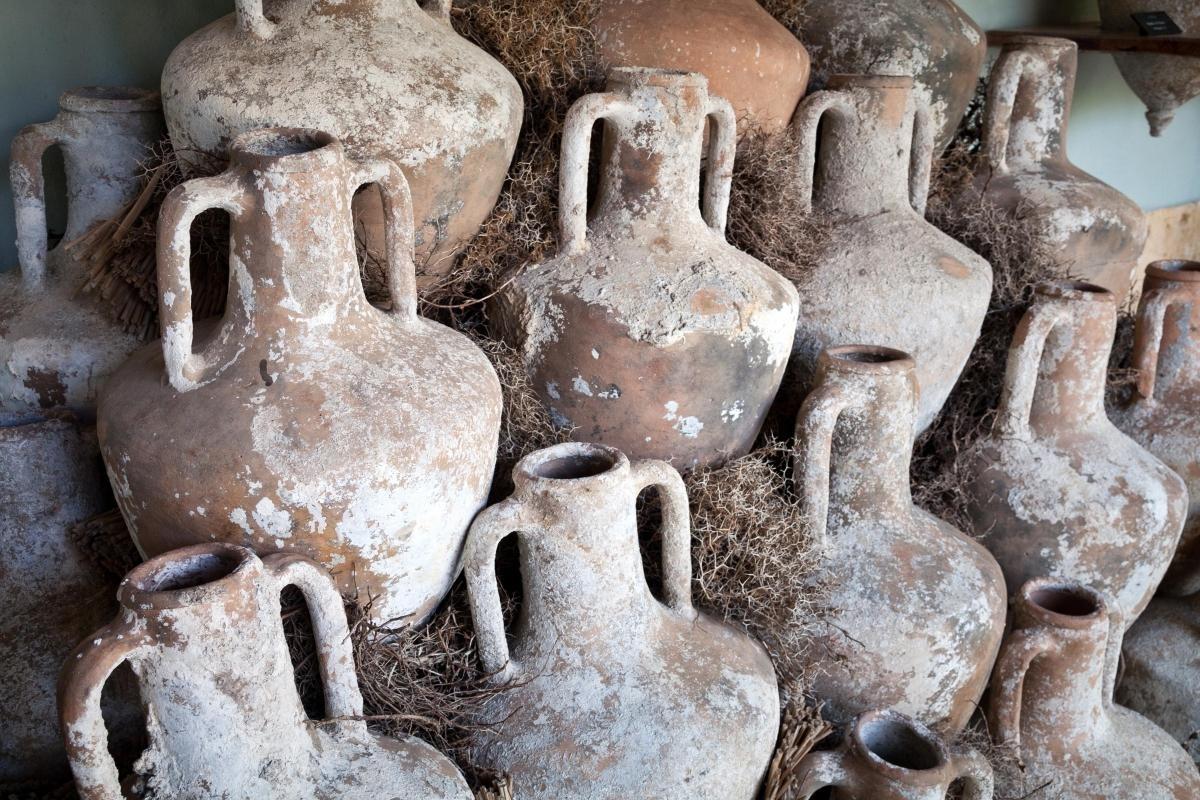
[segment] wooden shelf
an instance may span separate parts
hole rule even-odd
[[[1032,36],[1042,36],[1063,38],[1075,41],[1081,50],[1088,50],[1108,52],[1135,52],[1200,57],[1200,37],[1182,35],[1178,36],[1149,37],[1139,35],[1135,32],[1114,32],[1101,30],[1098,22],[1071,25],[1035,27],[989,31],[987,35],[989,45],[1001,46],[1017,37]]]

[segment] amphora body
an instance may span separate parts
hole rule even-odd
[[[909,481],[917,391],[914,364],[904,353],[874,347],[845,347],[828,350],[821,356],[817,388],[807,397],[796,423],[797,455],[794,476],[827,572],[826,628],[813,648],[814,695],[823,705],[823,714],[836,724],[847,724],[860,713],[877,708],[896,710],[942,730],[961,731],[983,693],[1003,632],[1006,595],[1001,571],[986,550],[960,532],[913,505]]]
[[[813,268],[795,278],[801,302],[792,362],[802,392],[810,388],[819,353],[826,348],[850,343],[885,346],[913,355],[920,389],[918,431],[926,429],[943,406],[977,339],[988,305],[993,278],[988,262],[923,219],[928,190],[932,153],[932,130],[929,112],[913,94],[910,77],[838,76],[830,80],[829,89],[811,96],[802,103],[795,120],[802,143],[801,179],[817,213],[834,223],[831,234]]]
[[[939,736],[926,726],[894,711],[867,712],[856,719],[837,750],[810,752],[798,766],[799,783],[798,799],[808,800],[822,788],[832,788],[831,800],[944,800],[953,784],[961,780],[964,800],[992,800],[994,782],[992,769],[985,758],[974,750],[952,751]]]
[[[814,62],[813,88],[824,88],[832,76],[842,74],[912,75],[918,103],[930,110],[934,147],[940,153],[951,141],[974,93],[987,50],[986,38],[981,28],[953,0],[808,0],[803,8],[804,40]]]
[[[630,798],[753,800],[769,762],[779,723],[779,700],[773,668],[765,650],[747,636],[692,608],[689,506],[681,477],[669,464],[652,461],[630,463],[621,452],[603,446],[568,443],[533,453],[515,467],[515,495],[478,516],[468,540],[465,568],[483,668],[511,685],[484,710],[489,726],[475,735],[474,761],[513,778],[515,796],[530,800],[622,800]],[[657,600],[645,583],[634,510],[639,491],[656,486],[663,501],[664,601]],[[524,602],[510,652],[494,573],[497,543],[514,531],[519,537]]]
[[[1004,643],[993,675],[988,714],[989,730],[995,742],[1017,757],[1022,769],[998,787],[1002,796],[1035,796],[1053,800],[1178,800],[1200,796],[1200,772],[1171,736],[1140,715],[1113,702],[1113,689],[1124,626],[1119,612],[1098,592],[1078,584],[1051,579],[1034,579],[1024,585],[1014,600],[1012,632]]]
[[[1023,208],[1023,226],[1051,255],[1057,266],[1072,278],[1098,284],[1112,291],[1122,302],[1131,290],[1134,274],[1149,231],[1143,209],[1123,194],[1072,164],[1067,155],[1067,129],[1074,92],[1078,56],[1076,44],[1068,40],[1030,36],[1005,44],[990,76],[984,124],[983,156],[979,161],[972,187],[959,202],[974,203],[981,196],[1012,214]]]
[[[215,543],[181,549],[141,564],[123,580],[118,593],[121,608],[116,620],[86,639],[67,660],[60,683],[61,720],[81,800],[122,800],[118,772],[106,749],[106,728],[98,703],[100,687],[114,668],[128,660],[137,676],[151,744],[136,764],[138,796],[176,800],[255,800],[268,797],[305,797],[356,800],[399,797],[469,800],[471,793],[451,761],[416,739],[392,739],[371,735],[361,718],[363,711],[342,599],[330,577],[312,561],[292,554],[276,554],[261,560],[245,547]],[[302,590],[312,617],[329,722],[315,723],[306,715],[297,690],[281,618],[280,591],[291,584]]]
[[[510,338],[519,345],[535,388],[558,424],[573,429],[573,438],[615,446],[634,457],[662,458],[682,469],[717,463],[749,451],[782,379],[796,322],[796,290],[775,271],[726,243],[724,234],[736,141],[734,116],[728,101],[709,95],[704,76],[659,70],[617,69],[610,73],[608,91],[583,97],[569,112],[563,142],[560,198],[561,250],[553,260],[527,268],[501,296],[500,316]],[[593,125],[604,119],[606,136],[597,198],[590,223],[587,216],[588,155]],[[713,119],[704,197],[700,199],[700,172],[705,120]]]
[[[650,67],[700,73],[708,77],[710,92],[730,101],[741,125],[771,133],[785,129],[808,84],[810,63],[805,47],[755,0],[603,0],[598,5],[592,26],[603,62],[610,67]]]
[[[1177,598],[1160,596],[1152,600],[1143,614],[1129,629],[1123,644],[1123,668],[1115,696],[1119,703],[1145,716],[1181,743],[1196,762],[1200,764],[1200,592],[1187,597]]]
[[[1113,54],[1116,63],[1127,84],[1146,106],[1151,136],[1160,137],[1173,120],[1178,108],[1200,94],[1200,67],[1195,58],[1145,53],[1118,53]],[[1139,28],[1131,15],[1137,12],[1167,12],[1188,37],[1200,35],[1200,7],[1192,0],[1098,0],[1103,30],[1125,33],[1140,33]]]
[[[1184,479],[1190,497],[1187,518],[1174,562],[1163,582],[1162,591],[1176,596],[1200,593],[1200,263],[1161,261],[1148,266],[1139,306],[1132,359],[1139,375],[1130,404],[1112,411],[1115,424]]]
[[[109,500],[94,433],[68,420],[5,421],[0,426],[0,571],[0,593],[5,599],[5,612],[0,621],[0,705],[4,708],[0,749],[0,784],[43,781],[61,782],[67,764],[57,722],[55,684],[61,664],[79,641],[113,614],[111,590],[114,581],[86,559],[69,537],[68,527],[104,510]]]
[[[1044,575],[1063,575],[1107,593],[1128,625],[1145,608],[1171,562],[1187,510],[1186,486],[1178,475],[1118,429],[1105,414],[1104,401],[1106,374],[1116,323],[1116,302],[1113,294],[1095,285],[1066,283],[1040,286],[1031,308],[1019,324],[1011,346],[996,428],[965,456],[971,480],[968,507],[975,531],[1003,568],[1010,592],[1016,592],[1029,579]]]
[[[16,211],[20,270],[0,273],[0,414],[26,414],[67,407],[86,420],[94,416],[97,391],[105,379],[141,342],[112,323],[90,299],[79,297],[85,277],[79,261],[61,246],[49,250],[42,159],[47,148],[58,146],[63,154],[67,183],[67,226],[63,241],[69,244],[98,222],[116,218],[139,193],[141,182],[139,163],[162,136],[163,124],[157,93],[122,87],[85,87],[66,92],[60,99],[60,113],[53,121],[26,126],[13,141],[10,174]]]
[[[354,158],[386,156],[402,164],[411,182],[415,215],[418,260],[429,274],[444,275],[495,204],[514,152],[522,118],[523,100],[519,84],[497,61],[456,33],[450,23],[450,0],[294,0],[236,0],[234,12],[197,31],[176,47],[163,69],[163,101],[172,143],[186,160],[190,150],[224,158],[237,135],[265,127],[319,128],[340,138]],[[366,189],[355,203],[358,232],[373,255],[384,260],[386,214],[377,191]]]
[[[141,550],[149,556],[212,539],[244,544],[262,552],[288,550],[312,557],[336,575],[343,590],[373,601],[372,612],[379,621],[416,622],[432,609],[450,587],[470,520],[487,498],[494,466],[501,400],[497,377],[483,353],[461,335],[416,315],[411,218],[404,175],[392,161],[349,162],[335,138],[311,131],[270,129],[245,135],[234,144],[234,165],[222,176],[185,183],[165,201],[160,219],[159,282],[164,341],[140,350],[113,377],[100,403],[99,429],[105,460],[124,516]],[[190,307],[188,226],[197,213],[215,206],[232,216],[231,278],[226,316],[208,330],[194,328]],[[389,314],[367,304],[355,260],[349,197],[356,186],[368,182],[381,186],[389,216],[390,286],[396,302]]]

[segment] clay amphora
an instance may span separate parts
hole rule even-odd
[[[827,626],[812,648],[813,694],[823,705],[822,714],[836,724],[846,724],[862,712],[882,708],[896,710],[945,731],[962,730],[983,693],[1003,632],[1006,595],[1000,568],[981,545],[912,504],[909,476],[917,401],[916,366],[907,354],[876,347],[844,347],[827,350],[820,358],[816,388],[806,399],[796,423],[797,454],[794,471],[796,487],[828,575],[824,617]]]
[[[411,183],[415,213],[418,259],[429,273],[444,274],[493,208],[514,152],[523,112],[523,95],[514,78],[494,59],[456,33],[450,25],[451,0],[386,0],[235,0],[235,11],[184,39],[167,60],[162,79],[163,100],[172,143],[185,159],[192,150],[224,157],[235,136],[261,127],[286,126],[319,129],[337,135],[356,159],[385,155],[403,165]],[[370,189],[354,203],[360,232],[372,253],[383,260],[385,215],[377,193]]]
[[[1007,797],[1035,797],[1053,800],[1178,800],[1200,797],[1200,772],[1170,736],[1142,716],[1113,702],[1113,687],[1124,627],[1119,611],[1100,592],[1072,582],[1041,578],[1027,582],[1013,601],[1013,628],[1002,648],[992,680],[988,718],[990,733],[998,745],[1011,751],[1019,759],[1021,786],[1009,786],[1001,773],[1000,794]]]
[[[1194,58],[1144,53],[1113,53],[1114,59],[1127,84],[1147,106],[1147,116],[1152,136],[1160,136],[1173,119],[1178,108],[1200,94],[1200,66]],[[1192,0],[1098,0],[1103,30],[1127,33],[1140,33],[1131,15],[1137,12],[1166,11],[1187,36],[1200,35],[1200,6]]]
[[[1039,286],[1032,306],[1020,322],[1012,342],[995,429],[966,454],[965,474],[970,475],[967,509],[982,540],[1003,568],[1011,594],[1028,580],[1044,575],[1064,575],[1109,594],[1128,625],[1145,607],[1172,560],[1187,509],[1187,490],[1181,478],[1113,425],[1104,411],[1106,372],[1116,324],[1116,300],[1111,292],[1090,284],[1064,283]]]
[[[930,114],[913,93],[911,78],[880,76],[834,76],[827,89],[804,100],[794,121],[802,140],[800,176],[812,207],[835,224],[813,268],[796,278],[801,301],[792,365],[802,391],[808,391],[820,352],[827,347],[855,343],[888,346],[913,355],[921,391],[917,430],[923,431],[939,412],[974,346],[989,303],[992,275],[988,262],[923,219],[932,158]]]
[[[656,70],[620,69],[611,72],[607,92],[583,97],[569,112],[563,141],[560,198],[561,249],[557,258],[527,268],[502,296],[499,312],[508,337],[519,345],[534,386],[558,424],[572,428],[575,439],[612,445],[636,457],[662,458],[683,469],[712,464],[749,451],[782,379],[796,320],[797,292],[781,275],[725,242],[724,234],[736,143],[734,115],[728,101],[709,95],[703,75]],[[588,156],[593,125],[602,118],[607,135],[592,220],[587,219]],[[700,201],[701,155],[706,119],[713,121],[704,198]]]
[[[56,145],[62,152],[66,172],[68,217],[65,243],[84,235],[97,222],[116,218],[141,190],[140,162],[164,133],[158,95],[141,89],[121,87],[83,87],[62,94],[59,114],[53,121],[26,126],[13,141],[10,174],[16,212],[20,272],[0,273],[0,414],[33,415],[43,410],[69,408],[82,418],[94,417],[97,388],[140,342],[113,324],[94,303],[78,295],[85,278],[79,262],[61,247],[48,251],[42,159],[46,150]]]
[[[1122,303],[1130,291],[1135,270],[1149,231],[1143,209],[1123,194],[1072,164],[1067,155],[1067,131],[1077,72],[1077,45],[1069,40],[1032,36],[1017,38],[1003,47],[990,75],[984,125],[983,150],[971,188],[961,203],[977,203],[979,195],[1013,214],[1023,207],[1024,228],[1051,254],[1056,264],[1073,278],[1096,283],[1114,292]]]
[[[702,73],[709,79],[710,92],[730,101],[741,126],[773,133],[785,129],[808,84],[810,64],[808,53],[796,38],[755,0],[600,0],[591,28],[598,43],[602,60],[608,67],[642,66]]]
[[[1123,647],[1123,669],[1115,697],[1119,703],[1145,716],[1181,743],[1196,762],[1200,764],[1200,592],[1185,598],[1156,597],[1126,635]]]
[[[19,421],[8,419],[0,428],[0,594],[4,599],[4,613],[0,618],[0,705],[4,708],[0,739],[0,785],[36,781],[60,782],[67,765],[57,722],[55,682],[61,664],[78,642],[112,614],[111,580],[85,558],[68,536],[68,527],[99,512],[110,502],[94,433],[68,420]]]
[[[912,75],[918,104],[929,109],[935,151],[939,153],[950,143],[974,94],[987,51],[983,30],[951,0],[810,0],[804,4],[804,40],[814,61],[813,88],[823,88],[832,75],[842,74]]]
[[[1187,485],[1190,500],[1187,519],[1173,565],[1164,580],[1161,591],[1180,596],[1200,592],[1200,263],[1183,261],[1160,261],[1148,266],[1138,311],[1132,359],[1139,374],[1131,404],[1114,410],[1113,418],[1118,427],[1180,475]]]
[[[107,730],[98,705],[100,686],[116,666],[128,661],[136,672],[151,744],[135,765],[141,797],[180,800],[255,800],[268,797],[367,799],[401,797],[468,800],[472,795],[452,762],[422,741],[374,736],[366,728],[342,599],[329,575],[312,561],[293,554],[275,554],[260,560],[249,548],[213,543],[180,549],[142,564],[128,575],[117,592],[121,607],[117,619],[85,640],[66,661],[59,686],[60,717],[81,800],[122,800],[117,770],[106,749]],[[291,584],[302,591],[311,614],[329,721],[318,725],[307,717],[297,690],[281,617],[280,591]]]
[[[615,800],[627,798],[753,800],[769,762],[779,723],[779,700],[773,667],[764,649],[745,635],[692,607],[689,509],[683,481],[673,467],[658,461],[631,462],[619,451],[598,445],[569,443],[535,452],[516,465],[514,496],[482,513],[471,528],[464,565],[483,668],[510,687],[491,701],[482,716],[490,725],[477,733],[472,754],[476,765],[512,776],[515,796],[527,800]],[[641,489],[656,486],[663,503],[663,602],[652,595],[644,577],[634,506]],[[498,541],[515,531],[519,537],[523,603],[510,652],[494,573]]]
[[[113,377],[101,398],[99,429],[105,459],[124,516],[141,550],[151,556],[189,544],[217,539],[251,546],[262,553],[286,549],[312,557],[336,575],[343,590],[371,600],[375,619],[409,622],[424,618],[450,587],[470,520],[486,500],[494,467],[501,408],[499,383],[485,355],[462,335],[416,315],[411,213],[404,175],[391,160],[348,162],[338,141],[325,133],[272,128],[238,137],[231,168],[221,176],[187,182],[165,200],[160,218],[158,262],[163,340],[136,353]],[[223,208],[232,215],[231,276],[226,316],[213,327],[194,330],[190,304],[188,227],[196,215],[208,208]],[[354,187],[371,181],[381,186],[389,215],[390,289],[397,300],[389,314],[368,305],[354,255],[350,200]]]
[[[799,778],[798,800],[808,800],[822,788],[832,787],[831,800],[944,800],[953,782],[962,780],[964,800],[992,800],[994,783],[992,767],[976,750],[951,751],[937,734],[919,722],[893,711],[874,711],[859,716],[836,751],[813,751],[803,759],[797,771]]]

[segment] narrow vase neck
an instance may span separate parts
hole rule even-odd
[[[256,329],[266,331],[298,325],[327,326],[349,313],[366,307],[354,244],[351,204],[352,190],[349,169],[339,153],[326,149],[303,156],[313,161],[311,170],[278,170],[269,164],[246,167],[241,180],[245,188],[245,210],[233,218],[231,229],[230,288],[226,320],[253,322]]]
[[[822,127],[813,186],[814,207],[839,215],[864,217],[901,209],[910,209],[910,176],[913,165],[915,121],[912,104],[911,80],[890,79],[879,76],[850,76],[830,89],[847,101],[853,112],[847,113],[836,108],[827,113]]]
[[[621,228],[641,219],[663,224],[676,223],[705,225],[700,208],[701,163],[709,94],[703,83],[692,76],[670,76],[661,83],[632,85],[611,81],[609,91],[624,98],[623,109],[606,118],[597,197],[593,217],[599,222],[607,220]]]
[[[1018,76],[1011,115],[1008,125],[1008,143],[1005,155],[1008,166],[1018,171],[1036,168],[1045,163],[1068,161],[1067,136],[1077,70],[1077,50],[1073,43],[1044,39],[1004,49],[996,65],[997,74],[1002,75],[1010,69]]]
[[[1044,435],[1085,428],[1108,421],[1104,403],[1109,359],[1116,327],[1115,305],[1106,298],[1072,301],[1067,305],[1069,321],[1055,326],[1046,340],[1039,367],[1038,379],[1031,408],[1030,420],[1033,431]]]

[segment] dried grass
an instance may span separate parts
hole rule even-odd
[[[774,134],[752,129],[744,133],[739,143],[731,194],[727,235],[731,244],[763,262],[794,282],[814,268],[829,241],[831,222],[820,214],[809,212],[807,199],[801,195],[798,176],[801,154],[801,142],[791,129]]]
[[[71,540],[87,560],[115,580],[120,580],[142,561],[141,557],[119,510],[114,508],[84,520],[71,526],[68,531]]]
[[[768,437],[759,449],[721,466],[696,470],[685,477],[692,513],[693,588],[696,604],[711,610],[757,637],[767,648],[785,684],[796,688],[805,677],[801,668],[824,600],[824,587],[819,579],[820,559],[789,477],[792,449],[785,443]]]
[[[804,759],[815,746],[833,732],[832,728],[811,705],[791,704],[785,709],[778,743],[770,764],[763,789],[762,800],[809,800],[799,793],[803,776],[800,769]]]

